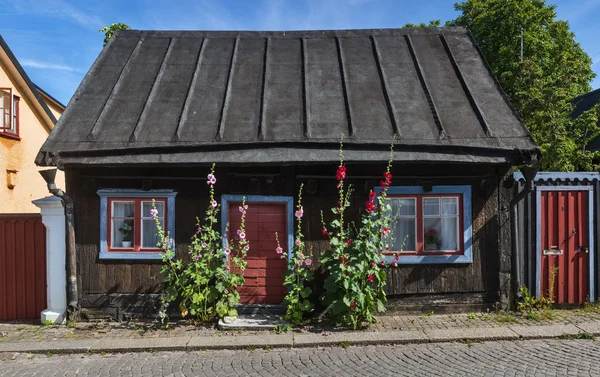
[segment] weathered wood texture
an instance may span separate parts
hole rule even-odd
[[[203,217],[208,200],[208,189],[204,178],[208,171],[207,167],[184,168],[139,168],[67,169],[67,189],[75,204],[77,251],[81,296],[120,294],[154,294],[160,291],[160,262],[99,260],[99,198],[95,191],[104,188],[142,188],[142,180],[152,180],[152,189],[176,189],[176,251],[178,257],[185,257],[190,237],[195,231],[196,216]],[[502,219],[509,220],[501,213],[507,209],[509,197],[500,187],[508,167],[397,164],[393,170],[395,186],[421,185],[424,180],[436,185],[472,185],[473,263],[462,265],[408,265],[389,269],[387,292],[390,297],[452,293],[479,293],[480,301],[495,302],[499,297],[500,283],[499,279],[500,265],[510,268],[510,235],[508,225],[501,225]],[[327,222],[332,218],[331,207],[336,205],[337,197],[335,174],[336,166],[313,166],[288,167],[217,167],[216,194],[290,195],[296,197],[300,184],[305,183],[303,202],[304,207],[303,232],[314,254],[316,278],[312,285],[317,294],[322,290],[323,274],[318,257],[329,248],[327,240],[321,233],[321,209]],[[379,174],[385,170],[385,165],[348,165],[349,181],[355,188],[352,198],[353,206],[348,212],[348,221],[357,220],[364,211],[364,202],[369,190],[380,182]],[[84,300],[84,305],[109,305],[99,300]]]

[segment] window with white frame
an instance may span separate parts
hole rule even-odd
[[[175,192],[167,190],[139,191],[135,190],[98,190],[101,201],[100,259],[159,259],[162,249],[159,244],[161,240],[157,234],[157,221],[164,230],[174,237]],[[156,211],[156,217],[151,214],[154,207]]]
[[[19,107],[19,97],[13,94],[11,88],[0,88],[0,135],[18,137]]]
[[[396,264],[438,264],[471,263],[473,259],[472,235],[472,210],[471,185],[449,185],[447,186],[430,186],[426,192],[422,186],[390,186],[387,191],[387,197],[393,209],[394,220],[390,230],[392,241],[388,248],[382,251],[385,261]],[[382,191],[380,186],[377,190]]]

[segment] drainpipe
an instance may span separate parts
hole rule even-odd
[[[521,171],[526,181],[525,188],[512,199],[510,203],[510,214],[512,225],[511,229],[512,249],[513,253],[512,258],[512,272],[513,288],[516,301],[521,301],[522,297],[519,291],[521,283],[519,279],[520,265],[520,261],[518,235],[518,221],[517,204],[531,192],[535,190],[535,177],[539,169],[537,166],[521,166]]]
[[[39,172],[46,182],[50,193],[60,198],[65,209],[66,248],[67,299],[67,320],[77,320],[78,310],[79,306],[78,301],[77,270],[76,254],[75,237],[73,215],[73,200],[62,190],[57,187],[54,181],[57,169],[51,169],[47,170],[43,170]]]

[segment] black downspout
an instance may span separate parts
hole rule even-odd
[[[518,216],[516,208],[516,205],[532,191],[534,191],[535,187],[534,179],[526,179],[526,184],[523,190],[516,195],[510,202],[510,216],[512,224],[511,230],[512,248],[513,253],[512,258],[512,271],[513,288],[516,301],[518,302],[522,300],[519,287],[520,288],[521,283],[519,278],[520,270],[520,256],[518,252],[519,247],[518,236]]]

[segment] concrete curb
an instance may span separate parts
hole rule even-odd
[[[195,336],[160,338],[131,338],[79,339],[60,341],[30,342],[0,342],[0,353],[71,354],[98,353],[150,352],[163,351],[187,351],[233,349],[291,348],[374,345],[436,343],[451,342],[547,339],[578,336],[582,334],[600,336],[600,323],[584,323],[579,325],[515,326],[492,328],[471,328],[393,331],[379,332],[336,332],[324,334],[301,333],[265,334],[238,336]]]

